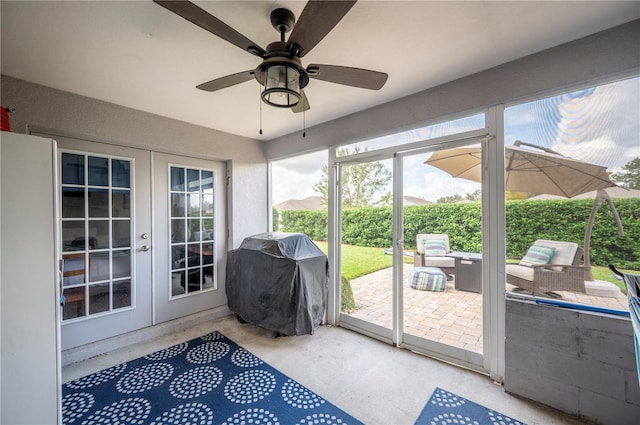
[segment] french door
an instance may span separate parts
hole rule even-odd
[[[59,149],[60,210],[62,249],[62,290],[64,298],[61,343],[64,350],[152,325],[152,303],[151,254],[152,238],[150,196],[150,153],[147,151],[57,137]]]
[[[163,322],[225,304],[226,296],[223,288],[226,252],[225,235],[226,231],[225,198],[226,169],[224,163],[157,153],[153,153],[154,198],[154,227],[155,231],[154,268],[155,285],[154,308],[155,322]]]
[[[140,329],[223,305],[226,301],[223,282],[226,247],[225,187],[226,171],[223,163],[56,136],[59,148],[59,193],[62,264],[61,281],[64,303],[62,310],[62,350],[68,349]]]
[[[484,316],[483,275],[483,223],[482,182],[461,181],[424,163],[437,150],[472,146],[484,146],[486,142],[483,129],[462,135],[458,138],[450,136],[432,140],[430,146],[423,143],[372,152],[364,152],[336,159],[338,197],[336,249],[342,284],[350,287],[341,291],[342,295],[352,292],[355,304],[340,313],[338,321],[341,325],[387,342],[480,370],[484,370],[483,354]],[[392,174],[391,183],[384,189],[393,199],[392,208],[355,208],[350,203],[348,186],[352,175],[366,169],[383,168]],[[351,248],[358,245],[361,235],[363,240],[377,240],[376,248],[358,247],[358,249],[378,249],[370,254],[386,258],[389,266],[361,276],[349,266]],[[467,188],[470,197],[455,205],[451,202],[431,207],[415,207],[416,191],[420,185],[426,188],[441,188],[440,192],[447,193],[459,184]],[[427,271],[421,263],[422,254],[416,254],[421,234],[446,234],[448,252],[439,254],[444,262]],[[443,272],[433,279],[424,273],[415,279],[415,273],[435,272]],[[454,259],[451,251],[457,251],[464,258]],[[454,210],[460,215],[454,219],[451,215]],[[412,285],[412,280],[421,281],[421,285]],[[372,229],[379,229],[376,234],[372,234]],[[459,200],[451,195],[450,200]],[[474,260],[472,267],[469,258]]]

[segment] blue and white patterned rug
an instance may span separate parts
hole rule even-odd
[[[362,424],[354,418],[295,381],[289,378],[217,331],[204,336],[98,372],[63,385],[62,415],[64,424],[98,425],[135,424],[200,424],[204,425],[225,424],[280,424],[284,425],[341,424]]]
[[[414,425],[449,425],[453,424],[464,425],[525,425],[524,423],[473,402],[457,395],[444,390],[440,388],[436,388]]]

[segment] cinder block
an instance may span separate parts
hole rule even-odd
[[[568,413],[576,415],[579,413],[579,388],[556,381],[545,379],[537,375],[528,373],[520,369],[516,369],[508,367],[505,370],[505,380],[504,384],[506,392],[516,395],[547,405]]]
[[[634,369],[635,370],[625,371],[626,393],[626,401],[633,404],[640,406],[640,385],[638,381],[638,372]]]
[[[573,352],[577,352],[578,348],[578,331],[577,327],[562,321],[555,322],[551,322],[544,320],[539,320],[534,317],[529,317],[525,315],[519,316],[506,316],[505,336],[540,348],[544,347],[562,351]]]
[[[515,369],[521,369],[533,373],[537,373],[538,368],[537,351],[538,349],[528,344],[524,344],[520,341],[507,338],[505,342],[505,363],[506,367],[512,367]]]
[[[516,316],[525,317],[532,319],[538,322],[548,322],[552,324],[557,324],[561,323],[569,327],[577,326],[578,320],[578,312],[574,310],[565,309],[557,307],[531,303],[518,300],[506,300],[506,312],[508,316],[511,313]]]
[[[567,385],[573,386],[599,393],[621,400],[625,400],[625,388],[624,371],[619,368],[608,365],[602,362],[576,357],[555,351],[549,350],[542,350],[538,353],[539,369],[541,377],[550,381],[557,381]]]
[[[592,392],[588,390],[580,390],[580,414],[585,417],[598,423],[622,425],[637,425],[640,417],[640,406],[627,403],[620,400],[608,397],[602,394]]]
[[[594,329],[617,334],[633,336],[633,329],[631,319],[627,317],[602,314],[589,312],[579,312],[579,323],[586,328]]]
[[[624,335],[613,333],[609,333],[605,330],[597,330],[581,327],[578,336],[581,357],[601,361],[608,364],[619,367],[625,370],[636,370],[635,350],[633,335]]]

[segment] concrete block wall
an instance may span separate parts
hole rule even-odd
[[[638,424],[640,420],[640,388],[637,377],[632,325],[629,318],[567,309],[552,306],[538,305],[529,301],[506,299],[505,391],[530,399],[572,414],[587,418],[598,423],[619,425],[628,424]]]

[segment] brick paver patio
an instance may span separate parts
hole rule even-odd
[[[436,292],[411,289],[408,283],[408,275],[414,266],[405,263],[403,284],[404,296],[404,313],[403,317],[405,333],[443,343],[482,354],[482,294],[455,290],[453,279],[449,281],[445,292]],[[392,325],[392,268],[387,268],[350,281],[357,307],[350,315],[390,329]],[[627,297],[621,293],[617,298],[592,296],[584,294],[565,292],[560,292],[564,301],[586,304],[609,308],[628,310]]]

